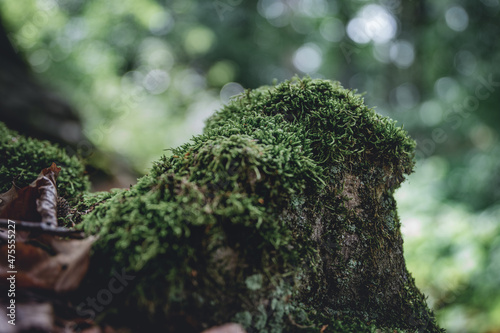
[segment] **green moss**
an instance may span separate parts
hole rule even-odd
[[[315,165],[301,152],[300,147],[287,147],[283,145],[262,145],[250,137],[241,135],[203,141],[177,149],[172,157],[164,159],[154,167],[150,176],[143,177],[136,186],[118,193],[84,217],[84,224],[87,231],[100,234],[100,239],[95,245],[94,263],[106,275],[124,268],[127,272],[141,276],[141,283],[131,292],[141,305],[156,312],[185,303],[188,297],[195,308],[225,308],[230,315],[242,307],[236,303],[240,296],[252,292],[251,304],[256,304],[268,294],[268,287],[258,290],[254,282],[248,290],[249,277],[261,272],[262,285],[267,285],[300,261],[300,246],[292,246],[293,236],[290,229],[278,218],[290,196],[304,190],[307,183],[316,183]],[[229,288],[224,287],[228,279],[234,284]],[[227,268],[227,262],[234,262],[235,267]]]
[[[58,194],[70,201],[75,201],[84,192],[88,190],[89,186],[88,180],[84,173],[84,165],[75,157],[70,157],[59,147],[46,141],[41,141],[24,137],[14,131],[10,130],[2,123],[0,123],[0,191],[3,192],[8,190],[11,186],[14,178],[17,186],[24,187],[31,183],[39,174],[41,170],[50,166],[54,162],[62,169],[57,180],[58,190]]]
[[[328,324],[326,332],[374,332],[376,327],[438,331],[422,296],[404,267],[398,217],[392,192],[412,169],[414,142],[392,121],[379,115],[364,105],[360,96],[328,80],[296,79],[276,86],[261,88],[239,96],[209,119],[204,133],[156,163],[150,173],[129,190],[121,190],[108,197],[87,198],[85,207],[93,207],[83,218],[82,228],[100,236],[93,249],[91,276],[87,279],[89,287],[100,288],[114,272],[124,270],[135,277],[132,287],[108,310],[119,308],[122,317],[127,306],[165,322],[179,322],[175,314],[192,313],[201,327],[234,319],[244,324],[250,331],[267,332],[317,331]]]
[[[291,132],[299,135],[307,152],[311,152],[314,160],[322,166],[350,163],[360,165],[381,163],[394,166],[398,174],[411,172],[413,165],[413,153],[416,144],[403,129],[397,127],[394,121],[378,114],[364,104],[362,97],[350,90],[342,88],[339,83],[325,80],[296,79],[281,84],[274,88],[265,87],[250,91],[219,111],[208,121],[205,135],[252,134],[264,143],[273,144],[275,132],[268,133],[268,128],[276,131]]]

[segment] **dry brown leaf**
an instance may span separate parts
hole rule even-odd
[[[33,331],[61,333],[81,332],[76,323],[77,317],[73,318],[61,317],[55,314],[53,302],[58,302],[58,307],[65,306],[63,294],[78,288],[88,269],[91,247],[96,238],[91,237],[80,240],[63,239],[57,235],[83,238],[84,234],[78,231],[57,226],[57,205],[58,201],[56,179],[61,169],[54,162],[50,167],[42,170],[38,177],[28,186],[20,189],[13,184],[10,190],[0,195],[0,287],[9,287],[7,277],[15,276],[16,294],[16,323],[15,327],[0,317],[0,332],[12,333]],[[13,229],[15,232],[15,261],[8,262],[9,255],[13,251],[11,239]],[[91,321],[85,331],[98,333],[103,331]],[[4,297],[0,297],[0,304],[6,301]],[[40,296],[45,300],[40,303]]]
[[[10,202],[11,202],[17,198],[17,191],[20,189],[16,187],[14,183],[13,183],[10,189],[6,192],[0,194],[0,212],[2,212],[6,206],[10,204]]]
[[[79,286],[87,271],[90,258],[90,249],[97,237],[91,236],[81,240],[63,240],[57,237],[46,235],[51,241],[52,248],[58,253],[46,267],[40,266],[39,273],[48,279],[50,277],[54,282],[53,288],[57,292],[64,292],[74,290]]]
[[[54,162],[50,167],[43,169],[35,181],[32,182],[29,186],[19,189],[14,186],[7,192],[0,194],[1,203],[0,208],[0,218],[24,221],[40,222],[52,227],[57,227],[57,193],[56,180],[61,168],[57,167]]]
[[[83,238],[84,234],[80,231],[70,229],[62,227],[58,227],[57,216],[59,202],[65,203],[64,198],[58,198],[57,191],[56,180],[61,168],[57,167],[54,162],[50,167],[43,169],[37,178],[30,185],[23,188],[17,188],[14,184],[10,190],[4,193],[0,194],[0,228],[9,229],[10,220],[16,221],[16,230],[25,230],[55,235],[67,236],[73,238]],[[7,240],[0,229],[0,240]]]
[[[18,288],[29,288],[51,290],[60,293],[68,292],[77,288],[85,275],[88,268],[91,244],[95,241],[95,237],[91,237],[81,240],[64,240],[52,235],[42,235],[34,239],[30,239],[30,243],[17,242],[16,247],[16,284]],[[5,259],[0,263],[0,285],[6,283],[6,278],[10,276],[8,264]],[[0,245],[0,254],[2,258],[7,258],[7,244]]]
[[[49,168],[43,169],[39,176],[30,186],[34,186],[38,190],[39,196],[36,200],[36,208],[41,217],[41,222],[51,227],[57,227],[57,189],[56,180],[61,168],[57,167],[55,163],[53,163]]]
[[[15,190],[15,194],[12,192],[10,199],[12,200],[6,204],[0,214],[0,218],[15,220],[31,221],[35,221],[37,222],[41,221],[41,217],[36,208],[36,201],[38,197],[38,192],[36,188],[30,185],[20,189],[13,188],[4,194],[8,193]]]

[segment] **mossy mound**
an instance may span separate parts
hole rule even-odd
[[[252,304],[247,309],[253,309],[275,289],[271,284],[280,284],[279,276],[292,270],[300,263],[305,247],[293,244],[294,236],[291,229],[280,220],[280,214],[287,205],[291,196],[302,192],[308,184],[318,181],[315,164],[301,152],[301,146],[265,145],[248,136],[234,135],[200,142],[174,150],[174,155],[155,166],[151,174],[140,179],[136,186],[118,193],[95,208],[82,219],[87,232],[100,234],[100,239],[95,245],[93,259],[97,279],[123,269],[131,275],[139,277],[136,285],[126,297],[131,304],[139,303],[140,307],[154,313],[197,313],[201,323],[225,322],[245,308],[243,302]],[[250,292],[252,296],[244,301]]]
[[[192,142],[174,150],[172,156],[163,158],[132,189],[118,191],[111,195],[88,196],[81,206],[90,212],[83,216],[82,228],[100,237],[95,244],[90,272],[83,294],[103,288],[114,273],[124,271],[134,278],[129,289],[118,295],[103,313],[110,319],[116,310],[118,320],[122,322],[129,310],[134,320],[139,312],[150,314],[151,330],[196,332],[207,326],[233,320],[242,323],[249,332],[316,332],[323,327],[325,332],[373,332],[377,327],[434,332],[439,331],[425,302],[406,270],[402,253],[402,241],[392,192],[412,169],[414,142],[390,120],[379,115],[364,105],[361,97],[335,83],[323,80],[298,79],[273,87],[264,87],[241,95],[208,120],[204,134],[193,138]]]
[[[392,166],[394,174],[411,173],[415,143],[402,128],[397,127],[394,121],[380,115],[365,105],[361,96],[350,90],[342,88],[340,83],[323,80],[302,79],[286,82],[275,87],[263,87],[246,93],[234,101],[210,118],[205,129],[205,136],[226,136],[230,134],[250,134],[258,138],[260,142],[273,144],[274,130],[281,130],[301,137],[304,147],[310,155],[319,165],[324,166],[349,163],[358,166],[371,164]]]
[[[54,162],[62,169],[57,180],[58,190],[58,194],[70,201],[75,201],[80,198],[82,193],[89,190],[90,184],[86,175],[83,164],[75,157],[68,156],[63,149],[47,141],[41,141],[25,137],[20,135],[16,132],[8,129],[4,124],[0,122],[0,193],[8,190],[12,185],[12,181],[15,180],[15,184],[20,187],[26,186],[36,179],[41,170],[48,167]]]

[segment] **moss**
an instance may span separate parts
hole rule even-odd
[[[400,168],[398,175],[402,172],[410,173],[413,166],[413,151],[416,143],[409,138],[404,130],[396,126],[395,122],[376,113],[365,105],[361,96],[350,90],[342,88],[340,83],[324,80],[296,79],[274,87],[265,87],[250,91],[217,113],[207,122],[206,134],[224,135],[240,133],[253,133],[264,143],[273,142],[273,134],[267,133],[266,122],[259,118],[263,116],[277,121],[278,129],[284,126],[283,131],[291,131],[301,136],[304,144],[312,153],[312,158],[323,166],[347,162],[358,164],[384,163]],[[289,124],[296,124],[295,128],[287,128]]]
[[[31,183],[38,175],[43,168],[47,168],[53,162],[62,168],[57,181],[59,196],[65,197],[69,201],[74,201],[81,196],[81,194],[89,189],[89,182],[85,174],[83,164],[75,157],[70,157],[59,147],[46,141],[41,141],[25,137],[20,135],[14,131],[8,129],[4,124],[0,122],[0,191],[5,192],[10,188],[14,179],[17,186],[24,187]]]
[[[135,278],[129,292],[120,294],[107,313],[109,320],[112,310],[118,309],[122,321],[128,308],[148,315],[156,328],[189,331],[181,322],[195,332],[209,325],[235,320],[244,324],[250,332],[296,332],[317,331],[325,326],[325,332],[374,332],[376,328],[439,332],[425,301],[406,269],[402,252],[402,241],[393,193],[403,179],[403,174],[412,172],[414,143],[394,122],[377,114],[364,105],[361,97],[331,81],[307,79],[284,82],[276,87],[266,87],[243,93],[208,120],[204,133],[156,163],[150,173],[128,190],[121,190],[107,197],[87,197],[84,205],[89,212],[83,216],[82,229],[100,236],[94,248],[86,292],[104,285],[114,272],[124,270]]]
[[[131,274],[141,276],[140,282],[129,296],[154,313],[178,306],[187,311],[180,303],[188,303],[190,311],[203,308],[206,317],[210,314],[209,309],[228,315],[242,309],[240,295],[252,293],[250,310],[262,300],[268,297],[269,287],[257,288],[250,277],[260,272],[261,284],[268,286],[272,281],[278,283],[278,276],[285,273],[300,261],[301,246],[292,246],[293,236],[290,229],[280,221],[279,215],[291,195],[302,192],[308,183],[315,183],[317,179],[313,162],[302,154],[300,147],[260,144],[249,136],[234,136],[202,141],[175,150],[172,157],[163,159],[152,171],[151,175],[143,178],[132,189],[119,192],[84,217],[84,224],[87,231],[100,234],[100,241],[95,244],[94,264],[109,274],[114,270],[119,271],[123,268]],[[231,281],[232,286],[225,287],[226,281]],[[222,306],[227,312],[220,312]],[[204,172],[192,172],[197,169]]]

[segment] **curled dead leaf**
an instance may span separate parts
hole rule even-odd
[[[74,238],[83,238],[83,233],[65,228],[58,227],[57,219],[58,215],[58,203],[66,201],[58,199],[57,191],[56,180],[61,170],[54,162],[50,167],[43,169],[37,178],[30,185],[23,188],[17,188],[14,183],[10,190],[4,193],[0,194],[0,228],[8,228],[9,220],[15,220],[17,225],[16,228],[21,230],[38,231],[55,235],[62,235]]]
[[[48,168],[43,169],[37,179],[29,186],[33,186],[38,190],[39,196],[36,200],[36,210],[40,215],[42,224],[53,228],[57,227],[57,205],[58,199],[56,181],[58,175],[62,168],[57,167],[55,163],[51,163],[53,164]]]
[[[50,167],[43,169],[37,178],[28,186],[18,189],[13,185],[10,190],[4,193],[0,194],[1,203],[0,204],[0,218],[25,221],[40,222],[48,226],[57,227],[57,191],[56,180],[61,169],[54,162]]]

